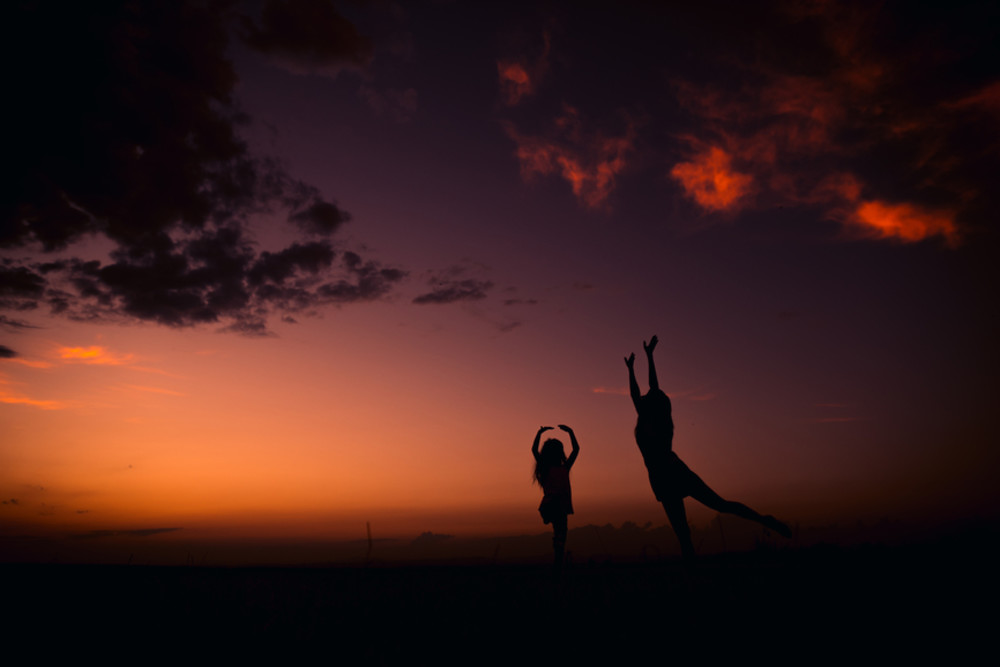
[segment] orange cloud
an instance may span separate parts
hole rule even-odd
[[[53,365],[48,362],[37,360],[29,360],[17,358],[13,358],[3,360],[7,363],[15,363],[33,368],[49,368]]]
[[[104,346],[91,346],[89,347],[60,347],[58,352],[60,358],[66,361],[98,365],[124,365],[130,363],[133,357],[131,354],[119,355],[109,352]]]
[[[605,394],[625,396],[629,395],[629,388],[624,386],[620,387],[606,387],[602,386],[592,388],[592,393],[601,394]]]
[[[510,124],[506,125],[507,132],[517,145],[515,153],[520,163],[522,178],[527,181],[538,175],[558,173],[569,183],[575,196],[586,206],[593,209],[602,207],[613,190],[616,178],[627,166],[626,155],[632,150],[635,134],[633,124],[629,121],[624,136],[607,138],[599,134],[588,136],[575,110],[567,107],[564,114],[555,120],[558,135],[554,138],[530,137],[522,135]]]
[[[895,204],[875,200],[860,202],[850,221],[859,227],[868,235],[885,239],[895,239],[905,242],[914,242],[940,235],[953,247],[959,244],[959,233],[952,211],[933,211],[907,203]]]
[[[521,98],[533,92],[531,79],[527,72],[521,64],[517,63],[500,61],[498,63],[501,91],[508,106],[516,105]]]
[[[737,207],[741,199],[750,192],[753,179],[750,175],[734,171],[731,167],[731,156],[719,147],[711,146],[689,162],[682,162],[675,165],[670,172],[671,176],[681,184],[688,196],[692,198],[703,208],[710,211],[732,210]]]
[[[831,135],[834,129],[844,121],[845,113],[841,101],[828,84],[818,79],[804,76],[779,76],[762,91],[760,98],[761,106],[760,112],[771,117],[773,121],[769,131],[760,133],[775,142],[780,141],[784,150],[795,153],[833,151],[836,147]]]
[[[500,87],[505,102],[509,107],[517,104],[525,97],[533,94],[548,69],[548,58],[550,50],[550,38],[548,33],[543,33],[543,39],[544,45],[543,50],[537,60],[532,63],[523,58],[517,58],[501,60],[497,63]]]
[[[978,91],[957,101],[946,104],[945,106],[955,109],[975,109],[990,112],[994,114],[1000,114],[1000,81],[985,86]]]
[[[56,401],[33,399],[18,393],[8,391],[4,388],[0,387],[0,403],[26,405],[47,410],[51,410],[62,409],[66,407],[63,403]],[[9,380],[0,375],[0,385],[6,385],[10,384]]]
[[[62,409],[66,407],[63,403],[56,401],[42,400],[34,399],[24,396],[0,390],[0,403],[28,405],[34,407],[46,410],[53,410]]]

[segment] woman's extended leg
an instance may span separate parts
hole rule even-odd
[[[668,500],[661,501],[673,529],[680,543],[682,554],[685,560],[690,561],[694,558],[695,554],[691,538],[689,526],[687,522],[683,498],[678,497]]]
[[[757,522],[787,538],[791,536],[791,532],[787,525],[770,515],[761,515],[742,503],[726,500],[720,496],[705,483],[691,471],[687,486],[688,495],[710,508],[723,513],[730,513]]]

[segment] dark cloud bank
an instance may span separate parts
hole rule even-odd
[[[0,197],[0,246],[9,256],[0,262],[0,309],[26,313],[43,306],[74,319],[139,319],[176,327],[213,322],[247,334],[265,334],[270,313],[376,299],[389,293],[405,276],[404,272],[335,248],[331,238],[350,217],[313,186],[296,180],[276,160],[253,154],[239,134],[247,120],[232,97],[237,78],[226,52],[231,27],[251,47],[273,58],[305,68],[358,67],[370,58],[370,45],[326,3],[266,2],[260,17],[241,16],[229,3],[72,3],[54,8],[38,3],[16,3],[9,18],[8,79],[18,98],[11,101],[7,157],[17,167]],[[281,212],[299,240],[278,251],[259,251],[245,229],[252,214]],[[74,258],[45,261],[45,253],[69,249],[92,235],[112,241],[110,262]],[[5,316],[2,323],[12,329],[30,326],[29,321]]]

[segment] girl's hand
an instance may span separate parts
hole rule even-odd
[[[554,428],[550,426],[543,426],[539,428],[538,433],[539,434],[540,434],[548,430],[552,430]]]
[[[558,427],[562,430],[568,433],[572,433],[572,429],[569,426],[561,424]]]
[[[644,340],[643,343],[643,347],[648,356],[652,354],[658,342],[658,338],[655,334],[651,339],[648,345]]]
[[[635,355],[636,354],[632,353],[627,357],[625,357],[625,362],[628,368],[631,369],[633,368],[635,359]]]

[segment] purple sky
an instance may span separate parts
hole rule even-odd
[[[584,450],[573,474],[578,523],[665,520],[650,491],[631,432],[634,421],[622,358],[656,332],[661,381],[674,400],[675,452],[721,493],[799,523],[894,515],[940,519],[997,514],[994,400],[997,371],[995,177],[1000,150],[997,9],[978,4],[926,7],[909,3],[705,3],[683,10],[652,3],[340,3],[295,1],[234,4],[218,11],[171,3],[137,9],[16,10],[18,67],[8,77],[19,97],[12,152],[18,175],[4,196],[0,240],[0,418],[11,430],[0,445],[0,526],[5,534],[227,525],[240,534],[351,534],[373,516],[397,532],[507,533],[540,529],[527,447],[539,424],[571,423]],[[115,476],[141,460],[150,477],[139,484]]]

